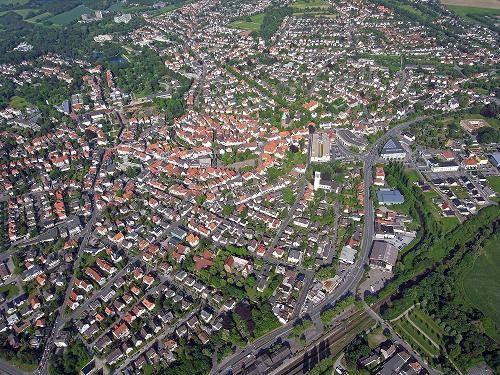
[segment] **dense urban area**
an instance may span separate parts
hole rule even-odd
[[[230,0],[0,0],[0,374],[119,374],[198,375],[372,374],[383,375],[500,374],[500,76],[500,0]]]

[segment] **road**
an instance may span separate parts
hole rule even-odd
[[[63,312],[70,294],[73,288],[75,277],[73,273],[66,289],[63,304],[55,312],[56,319],[55,320],[46,343],[38,368],[35,373],[37,375],[47,374],[48,361],[51,355],[51,351],[55,336],[67,321],[62,315]],[[81,255],[83,250],[86,246],[90,237],[92,228],[98,217],[98,211],[93,201],[93,207],[90,219],[89,220],[82,231],[79,235],[84,237],[78,249],[72,269],[75,270],[79,267],[81,260]],[[98,163],[92,186],[93,189],[103,161],[104,150],[101,150],[101,152]],[[91,200],[94,200],[93,195]]]
[[[411,125],[421,121],[427,118],[427,116],[422,116],[402,123],[392,128],[375,142],[365,155],[360,155],[360,158],[363,162],[363,177],[365,198],[364,203],[365,212],[363,233],[359,255],[356,260],[353,268],[345,277],[344,282],[320,303],[314,307],[308,313],[313,320],[318,317],[322,309],[326,306],[334,303],[341,298],[349,294],[355,294],[357,286],[364,274],[364,267],[367,263],[369,252],[373,238],[374,228],[374,211],[373,204],[370,198],[370,187],[373,182],[373,175],[372,170],[378,155],[379,149],[390,137],[394,136]],[[278,338],[285,338],[299,318],[291,319],[291,320],[279,328],[256,340],[251,346],[237,352],[227,358],[214,369],[210,372],[213,374],[225,374],[232,369],[232,367],[249,355],[267,347],[274,343]]]

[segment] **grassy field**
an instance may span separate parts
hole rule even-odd
[[[499,332],[500,328],[500,279],[498,276],[500,273],[500,250],[498,246],[500,242],[500,234],[496,234],[488,240],[485,244],[482,254],[478,256],[473,265],[469,270],[464,273],[461,284],[465,297],[469,303],[481,311],[486,317],[491,319],[497,328],[487,333],[494,338],[498,340],[500,336]]]
[[[22,5],[26,4],[31,0],[0,0],[0,5],[9,5],[13,4],[18,5]]]
[[[291,7],[297,9],[301,9],[299,10],[310,8],[318,8],[325,9],[330,7],[330,5],[327,1],[323,0],[296,0],[290,4]]]
[[[368,345],[369,345],[371,349],[373,349],[377,347],[383,342],[387,340],[387,336],[386,338],[383,333],[383,329],[380,327],[378,327],[368,334],[367,337]]]
[[[19,294],[19,288],[14,284],[7,284],[9,285],[4,285],[0,286],[0,293],[7,293],[6,299],[9,300],[13,298]]]
[[[440,212],[437,206],[433,203],[432,199],[439,198],[439,194],[434,191],[424,192],[425,202],[425,207],[432,213],[435,218],[442,226],[443,230],[445,233],[450,231],[454,228],[459,224],[459,220],[455,217],[443,217]]]
[[[22,8],[24,9],[17,9],[9,10],[16,13],[23,17],[24,17],[33,9],[25,8],[27,9]],[[0,12],[0,15],[3,15],[9,12],[10,11],[2,11],[4,12]]]
[[[28,22],[35,23],[40,22],[52,16],[52,13],[48,12],[44,12],[46,13],[43,13],[28,19],[25,20]]]
[[[413,14],[418,17],[423,16],[423,14],[420,10],[409,5],[402,5],[399,7]]]
[[[451,187],[451,189],[457,198],[462,199],[464,199],[468,197],[469,195],[466,189],[462,186],[458,186],[454,187]]]
[[[494,16],[500,14],[500,8],[487,8],[463,6],[453,5],[449,5],[446,7],[458,15],[463,17],[474,16]]]
[[[52,23],[60,25],[65,25],[70,23],[80,18],[84,14],[91,13],[95,12],[90,8],[80,5],[70,10],[59,14],[54,16],[49,19]]]
[[[488,182],[492,190],[496,192],[496,193],[500,193],[500,176],[491,176],[487,177]]]
[[[486,8],[491,9],[500,9],[500,0],[442,0],[441,2],[445,5],[452,7],[470,8],[472,12],[473,11],[477,10],[481,12]]]
[[[22,97],[16,96],[15,96],[10,99],[9,105],[14,108],[20,110],[27,108],[29,105],[28,101],[26,101],[26,99]]]
[[[264,18],[264,13],[260,13],[262,14],[257,14],[252,16],[247,19],[246,17],[243,19],[237,20],[231,23],[230,24],[231,27],[238,29],[254,31],[258,31],[259,30]]]

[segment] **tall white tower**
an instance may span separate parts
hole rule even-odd
[[[315,171],[314,176],[314,183],[313,187],[314,191],[317,191],[319,189],[321,177],[321,172],[317,171]]]

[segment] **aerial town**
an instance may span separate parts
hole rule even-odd
[[[47,0],[1,1],[0,6],[0,277],[0,375],[117,374],[215,375],[302,374],[500,374],[500,254],[500,76],[499,1],[435,0]]]

